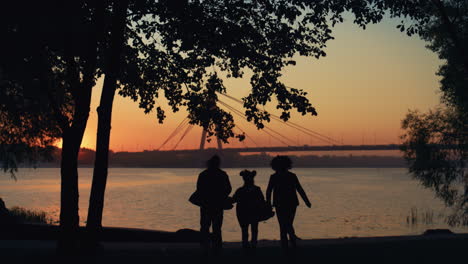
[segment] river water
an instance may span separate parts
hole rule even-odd
[[[450,211],[429,190],[425,189],[407,173],[407,169],[357,168],[348,169],[336,168],[329,169],[301,168],[293,170],[298,176],[312,203],[312,208],[307,208],[302,202],[298,209],[295,222],[296,234],[302,238],[329,238],[420,234],[430,228],[449,228],[444,222]],[[187,199],[194,190],[199,169],[111,168],[109,174],[103,220],[103,225],[108,226],[142,228],[173,231],[183,228],[199,229],[199,208],[189,203]],[[60,181],[59,168],[40,168],[38,169],[20,169],[16,176],[16,181],[10,178],[9,174],[0,174],[0,195],[9,207],[16,206],[47,211],[53,219],[58,220],[60,199]],[[85,224],[91,182],[92,168],[80,168],[80,220]],[[226,241],[240,241],[240,231],[234,210],[225,211],[223,229],[223,236]],[[259,239],[279,239],[278,222],[273,218],[259,226]],[[265,192],[268,179],[272,172],[270,168],[257,168],[256,184]],[[239,175],[240,169],[226,169],[234,190],[242,185],[242,180]],[[416,216],[414,224],[408,223],[407,219],[412,214]],[[467,232],[468,228],[450,228],[456,232]]]

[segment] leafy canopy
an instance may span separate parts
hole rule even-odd
[[[76,105],[83,101],[83,84],[88,81],[92,87],[100,72],[86,72],[87,66],[92,59],[88,55],[92,48],[88,44],[90,36],[97,29],[91,18],[95,9],[92,1],[73,1],[69,3],[53,0],[47,1],[10,1],[3,4],[0,13],[0,29],[3,37],[0,46],[0,158],[4,170],[10,169],[14,172],[17,163],[25,161],[33,162],[42,157],[50,158],[51,146],[73,125],[76,112]]]
[[[288,89],[280,80],[282,68],[296,63],[293,58],[296,54],[318,58],[325,56],[326,42],[333,39],[331,27],[335,24],[343,21],[343,13],[348,10],[355,14],[355,22],[363,27],[368,23],[380,21],[383,13],[362,1],[298,1],[292,0],[230,1],[210,0],[212,1],[170,1],[146,2],[144,10],[132,10],[129,14],[127,41],[123,58],[124,65],[120,80],[120,94],[139,102],[139,106],[147,113],[155,109],[160,123],[166,117],[165,112],[156,100],[163,94],[167,99],[172,111],[177,111],[182,107],[186,107],[189,113],[190,123],[202,126],[207,130],[209,136],[216,135],[225,142],[231,137],[243,138],[243,135],[236,135],[232,132],[234,122],[231,114],[213,106],[218,93],[226,93],[221,75],[231,78],[243,78],[246,71],[253,73],[250,78],[251,93],[243,99],[246,118],[255,123],[259,129],[264,128],[264,122],[270,121],[270,114],[262,108],[274,98],[277,102],[276,108],[282,111],[281,118],[286,122],[290,117],[290,112],[294,109],[303,115],[318,115],[308,98],[307,93],[298,89]]]
[[[125,47],[120,57],[122,66],[119,75],[119,94],[133,98],[148,113],[155,110],[160,123],[166,117],[165,111],[155,102],[159,96],[166,96],[172,111],[178,111],[182,107],[187,107],[191,123],[207,128],[210,136],[215,134],[225,141],[234,136],[242,139],[244,135],[235,135],[232,131],[234,124],[232,115],[219,108],[211,110],[207,107],[217,100],[217,93],[227,91],[220,76],[224,75],[230,78],[242,78],[247,70],[252,73],[250,81],[252,87],[250,95],[243,98],[246,117],[260,128],[270,120],[270,114],[260,108],[275,99],[283,120],[288,120],[293,109],[303,114],[317,115],[316,111],[302,90],[288,88],[280,81],[281,71],[285,66],[294,65],[293,55],[320,57],[325,56],[326,42],[332,39],[332,25],[343,21],[343,12],[350,11],[355,14],[355,22],[364,28],[367,23],[378,22],[382,17],[382,11],[364,1],[333,0],[325,1],[276,0],[228,1],[215,0],[197,1],[168,0],[152,1],[130,1],[128,13]],[[3,39],[0,50],[0,113],[1,123],[0,146],[20,145],[26,148],[48,146],[61,137],[78,121],[86,117],[90,107],[85,101],[91,94],[83,94],[87,85],[91,85],[107,70],[105,50],[109,47],[110,18],[113,11],[111,1],[96,1],[84,0],[68,2],[50,0],[41,2],[11,1],[5,4],[0,16]],[[93,45],[92,36],[100,36],[97,46]],[[1,153],[17,154],[21,152],[10,150]],[[98,14],[98,4],[103,6],[103,12]],[[95,61],[98,67],[91,67]]]
[[[409,167],[415,178],[420,180],[424,186],[433,190],[446,204],[454,209],[452,214],[449,218],[449,223],[453,225],[461,224],[468,225],[468,185],[466,168],[468,159],[468,82],[467,54],[464,49],[468,40],[468,2],[460,0],[440,1],[432,0],[430,1],[384,1],[389,3],[395,15],[405,15],[412,19],[409,26],[405,27],[403,23],[400,27],[402,31],[406,30],[409,35],[416,33],[428,43],[427,47],[439,55],[444,62],[437,73],[441,78],[440,85],[441,99],[445,106],[425,113],[410,111],[402,122],[402,128],[406,130],[403,136],[403,151]]]

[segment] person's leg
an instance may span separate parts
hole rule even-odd
[[[287,217],[288,225],[288,230],[289,238],[291,242],[292,247],[296,247],[296,237],[295,230],[293,224],[296,212],[297,207],[296,206],[292,206],[288,212],[288,219]]]
[[[287,249],[288,247],[288,240],[287,235],[288,231],[286,215],[285,216],[284,208],[276,206],[276,212],[279,225],[280,229],[280,233],[281,245],[283,249]]]
[[[209,230],[211,223],[211,218],[209,214],[208,209],[201,207],[200,210],[200,230],[201,240],[200,242],[202,247],[207,248],[209,247],[209,240],[210,242],[209,235]]]
[[[244,223],[242,225],[241,223],[242,240],[242,245],[244,249],[248,248],[249,247],[248,234],[248,229],[249,225]]]
[[[256,248],[258,236],[258,222],[255,222],[251,224],[251,246],[252,248]]]
[[[218,209],[220,210],[213,210],[212,214],[213,226],[213,247],[216,248],[222,248],[222,231],[221,231],[223,220],[223,209]]]

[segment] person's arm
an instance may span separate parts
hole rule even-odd
[[[239,188],[234,194],[232,198],[233,203],[237,203],[239,200]]]
[[[225,174],[224,172],[226,184],[226,195],[228,196],[232,191],[232,187],[230,183],[229,177],[226,172]]]
[[[201,172],[203,173],[200,173],[198,177],[197,182],[196,188],[198,192],[203,192],[206,184],[205,183],[205,178],[204,180],[205,176],[204,178],[205,173]]]
[[[260,201],[265,201],[265,198],[261,189],[262,188],[258,188],[259,198],[262,200]]]
[[[272,175],[271,174],[269,181],[266,192],[266,200],[267,204],[271,206],[272,202],[271,204],[271,195],[273,188],[273,180],[274,176]]]
[[[296,183],[296,187],[297,191],[300,195],[304,202],[305,202],[306,206],[310,208],[311,206],[311,204],[308,198],[299,181],[296,175],[294,175]]]

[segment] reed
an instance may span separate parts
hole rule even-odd
[[[408,225],[416,225],[420,223],[423,224],[429,225],[434,223],[434,211],[431,209],[427,209],[420,213],[416,207],[412,207],[410,211],[408,216],[406,216],[406,221]]]
[[[46,212],[43,211],[31,210],[16,206],[13,207],[9,209],[11,216],[15,217],[19,222],[26,223],[35,223],[46,224],[50,224],[52,223],[52,219],[48,216]]]

